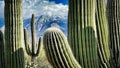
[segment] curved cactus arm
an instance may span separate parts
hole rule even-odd
[[[29,46],[29,43],[27,31],[28,30],[24,29],[24,38],[25,48],[28,55],[32,55],[30,54],[32,53]]]
[[[39,40],[37,47],[37,51],[35,55],[36,56],[38,56],[40,52],[41,43],[42,37],[40,37]]]
[[[71,50],[69,45],[67,41],[67,39],[60,29],[54,27],[50,27],[52,28],[49,28],[45,31],[43,39],[43,44],[45,47],[45,51],[49,61],[53,66],[53,67],[58,68],[81,68],[81,67],[74,57]]]

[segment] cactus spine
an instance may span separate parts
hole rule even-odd
[[[107,13],[108,17],[108,23],[109,27],[110,41],[109,39],[110,43],[108,44],[110,44],[111,54],[112,59],[111,57],[112,62],[111,60],[112,64],[111,62],[111,67],[118,68],[120,68],[120,0],[108,0],[107,5],[107,9],[108,13],[107,11],[108,15]]]
[[[96,10],[96,27],[97,31],[96,29],[97,33],[97,37],[98,45],[98,49],[99,63],[100,68],[109,68],[110,66],[109,62],[110,58],[109,42],[108,37],[108,24],[106,16],[106,13],[104,0],[96,0],[96,7],[97,5]]]
[[[40,51],[41,41],[41,37],[39,38],[39,42],[40,43],[36,44],[36,39],[35,34],[36,36],[35,25],[34,18],[34,14],[32,14],[31,24],[31,28],[32,42],[32,46],[31,51],[29,46],[30,44],[29,45],[28,35],[26,29],[24,29],[24,36],[25,46],[27,54],[31,56],[32,60],[32,62],[34,62],[34,58],[38,56]],[[35,51],[36,49],[35,50],[36,47],[37,45],[37,51]]]
[[[0,33],[0,68],[6,68],[5,65],[5,56],[4,47],[4,43],[3,34],[1,30]]]
[[[25,64],[24,66],[24,57],[23,46],[22,48],[23,44],[23,38],[24,40],[23,35],[23,29],[22,14],[22,0],[5,0],[5,10],[4,8],[5,12],[4,11],[5,15],[4,13],[5,19],[5,48],[6,62],[7,66],[6,64],[6,68],[24,68]]]
[[[49,28],[45,31],[43,39],[43,43],[45,47],[45,49],[49,62],[52,64],[54,68],[81,68],[77,61],[75,59],[73,55],[69,45],[65,36],[61,31],[60,29],[54,27],[50,27],[52,28]]]
[[[68,25],[68,39],[72,49],[75,57],[79,62],[83,68],[98,68],[98,62],[97,47],[95,35],[95,30],[96,32],[95,27],[95,6],[96,0],[69,0],[69,13],[68,18],[69,16]]]

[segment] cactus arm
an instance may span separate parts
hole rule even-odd
[[[37,51],[35,55],[38,56],[40,52],[40,48],[42,39],[42,37],[40,37],[39,40],[37,47]]]
[[[24,29],[24,40],[26,51],[28,55],[33,55],[30,53],[32,53],[29,46],[29,43],[27,31],[28,30]]]

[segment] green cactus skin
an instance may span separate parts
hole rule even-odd
[[[0,68],[6,68],[5,65],[6,67],[5,62],[5,54],[4,49],[5,51],[4,46],[4,39],[2,31],[0,31]]]
[[[23,45],[24,45],[23,42],[24,38],[23,37],[23,29],[22,14],[22,0],[5,0],[5,7],[4,12],[5,10],[4,14],[5,18],[5,48],[6,62],[7,66],[6,64],[6,68],[25,68],[24,58]]]
[[[111,54],[111,58],[112,56],[111,60],[112,64],[111,62],[111,67],[116,68],[120,68],[120,0],[108,0],[107,5],[107,10],[108,20],[109,30],[110,38],[109,43],[110,41],[109,45],[110,43]]]
[[[30,51],[30,47],[28,46],[30,46],[28,36],[26,29],[24,29],[24,38],[25,46],[27,54],[31,56],[32,60],[32,62],[34,62],[34,58],[38,56],[40,52],[41,41],[41,37],[39,38],[39,42],[37,46],[36,41],[36,39],[35,34],[36,36],[35,25],[34,18],[34,14],[32,14],[31,24],[31,28],[32,42],[32,47]],[[37,51],[35,51],[36,49],[36,45],[37,47]]]
[[[96,10],[96,27],[97,31],[96,29],[97,33],[98,47],[98,52],[99,60],[99,64],[100,68],[110,68],[109,59],[110,61],[110,55],[109,44],[109,40],[108,36],[109,38],[108,31],[108,24],[106,16],[105,4],[104,1],[106,0],[96,0],[96,7],[97,5]]]
[[[43,44],[45,48],[45,51],[49,61],[53,66],[55,68],[81,68],[79,64],[75,59],[73,55],[69,45],[65,36],[60,29],[54,27],[50,27],[52,28],[49,28],[45,31],[43,39]]]
[[[95,28],[96,30],[95,23],[95,6],[96,0],[69,0],[69,6],[68,21],[68,38],[69,44],[70,44],[75,57],[81,65],[84,68],[97,68],[99,67],[98,62],[97,47],[95,32],[96,31]]]

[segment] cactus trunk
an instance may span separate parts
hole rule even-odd
[[[95,24],[95,6],[96,0],[69,0],[69,13],[68,18],[69,16],[68,25],[68,36],[69,44],[70,44],[75,57],[81,65],[84,68],[98,68],[98,62],[97,47],[96,41],[95,30],[96,32],[95,27],[96,29]]]
[[[5,62],[5,53],[4,50],[5,52],[4,46],[5,48],[4,43],[4,39],[3,34],[0,30],[0,68],[6,68],[5,65],[6,67]]]
[[[24,41],[23,34],[23,29],[22,14],[22,0],[5,0],[5,10],[4,8],[5,12],[4,11],[5,15],[4,13],[5,19],[5,47],[6,61],[7,67],[5,68],[24,68],[25,64],[24,66],[24,59],[23,44],[23,39]]]
[[[109,38],[108,31],[108,24],[107,20],[106,15],[105,3],[103,2],[106,0],[96,0],[96,7],[97,5],[96,10],[96,28],[97,34],[98,48],[99,63],[100,68],[109,68],[110,66],[109,62],[110,58],[109,42],[109,40],[108,36]]]
[[[110,38],[109,42],[111,43],[109,43],[111,51],[111,60],[112,64],[111,62],[111,67],[118,68],[120,67],[120,0],[108,0],[107,6],[108,20],[109,30]]]
[[[45,47],[46,54],[50,63],[52,64],[54,68],[81,68],[79,64],[75,59],[73,55],[69,45],[65,36],[61,31],[60,29],[54,27],[50,27],[52,28],[47,29],[44,34],[43,40],[43,44]]]

